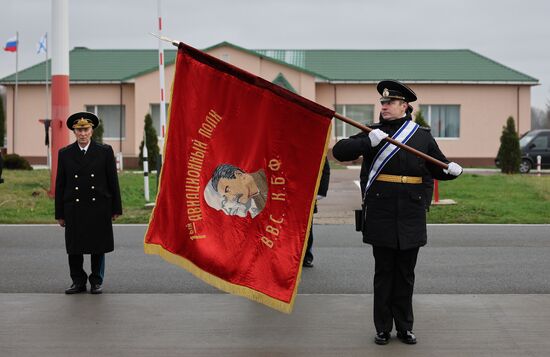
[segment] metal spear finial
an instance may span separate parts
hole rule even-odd
[[[149,32],[151,35],[163,41],[168,42],[177,47],[179,46],[180,41],[173,40],[168,38],[164,36],[160,36],[160,35]]]

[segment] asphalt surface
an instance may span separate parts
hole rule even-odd
[[[420,250],[416,273],[415,294],[550,294],[550,225],[428,225],[428,245]],[[70,283],[67,259],[64,247],[63,229],[55,225],[21,226],[0,225],[0,293],[61,293]],[[372,293],[372,280],[374,264],[370,246],[362,243],[360,234],[354,231],[352,225],[314,225],[314,268],[308,269],[304,268],[298,294],[361,294]],[[182,269],[167,262],[156,256],[143,254],[143,239],[146,225],[115,225],[115,251],[106,255],[105,293],[220,293],[217,289],[211,287]],[[89,262],[87,256],[85,266],[89,272]]]
[[[223,294],[115,294],[66,296],[62,294],[0,294],[0,356],[50,356],[55,357],[96,356],[147,356],[238,357],[343,356],[494,357],[548,356],[550,345],[548,330],[550,318],[550,295],[415,295],[415,333],[419,342],[413,346],[403,344],[396,339],[394,333],[388,346],[379,346],[373,343],[374,329],[372,322],[372,295],[298,295],[292,315],[283,314],[243,298]]]

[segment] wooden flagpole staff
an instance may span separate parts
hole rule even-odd
[[[392,144],[417,156],[423,159],[444,169],[448,168],[447,164],[432,157],[411,147],[401,143],[395,140],[388,136],[384,139]],[[356,122],[335,112],[334,117],[359,129],[367,133],[371,132],[373,129]]]
[[[448,165],[442,162],[411,147],[396,141],[390,137],[388,137],[383,140],[385,140],[396,146],[413,154],[417,156],[444,169],[448,169]],[[365,132],[369,133],[372,129],[337,113],[334,113],[334,117],[355,127]],[[153,33],[149,33],[153,36],[161,40],[168,42],[177,47],[179,45],[179,41],[173,40],[168,38],[164,36],[160,36]]]

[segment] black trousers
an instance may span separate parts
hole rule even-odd
[[[312,223],[310,230],[309,238],[308,239],[304,261],[308,261],[312,262],[313,260],[312,246],[313,244],[313,225]]]
[[[88,279],[89,278],[90,284],[103,284],[105,261],[105,254],[91,254],[91,274],[88,276],[83,267],[84,258],[83,254],[69,254],[68,256],[70,271],[70,275],[72,280],[74,284],[79,285],[86,285]]]
[[[414,318],[412,304],[412,298],[415,278],[414,271],[417,259],[419,248],[407,250],[400,250],[373,246],[373,255],[375,259],[374,292],[374,322],[377,332],[391,332],[394,322],[397,331],[412,330]]]
[[[310,233],[308,239],[304,261],[308,261],[313,262],[313,255],[312,251],[313,239],[313,218],[312,220],[310,229]],[[316,203],[315,201],[314,212],[314,214],[318,212]]]

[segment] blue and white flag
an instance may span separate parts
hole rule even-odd
[[[47,53],[47,33],[45,33],[43,37],[42,37],[37,45],[37,54],[39,54],[42,52]]]

